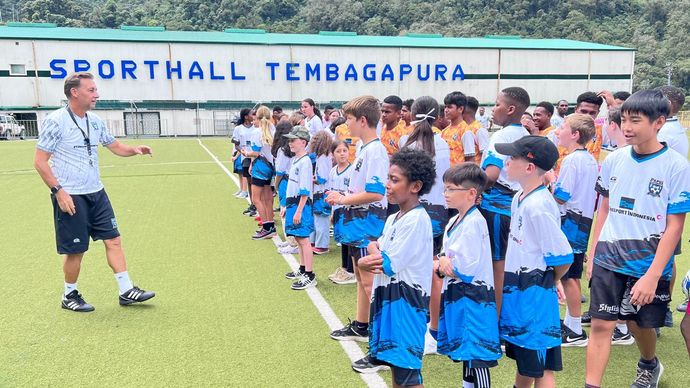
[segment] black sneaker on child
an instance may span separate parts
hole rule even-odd
[[[266,229],[262,228],[256,232],[252,237],[253,240],[258,240],[269,239],[275,236],[276,234],[276,229],[274,228]]]
[[[562,347],[586,347],[588,343],[588,338],[586,333],[583,329],[581,334],[577,334],[567,326],[563,323],[561,328],[562,338]]]
[[[248,207],[242,214],[245,215],[253,217],[256,215],[254,214],[253,216],[252,213],[256,213],[256,209],[255,205],[251,204]]]
[[[352,369],[357,372],[364,374],[375,373],[379,371],[390,370],[389,366],[376,363],[373,363],[369,357],[370,356],[366,356],[352,363]]]
[[[627,332],[629,333],[624,334],[616,327],[614,330],[612,337],[612,341],[611,344],[614,345],[632,345],[635,341],[634,337],[633,337],[629,331]]]
[[[63,296],[62,301],[61,308],[77,312],[90,312],[96,309],[91,305],[86,302],[81,295],[77,290],[72,290],[68,295]]]
[[[305,273],[292,284],[291,287],[292,290],[303,290],[309,288],[315,287],[318,283],[317,282],[316,277],[312,272],[311,276]]]
[[[294,280],[298,279],[303,276],[303,272],[301,272],[299,268],[292,271],[288,272],[285,274],[285,278],[290,280]]]
[[[664,371],[664,367],[658,359],[656,361],[656,366],[652,369],[643,368],[638,361],[636,377],[632,384],[631,383],[631,388],[657,388],[659,382],[662,375]]]
[[[590,326],[591,324],[591,317],[588,311],[586,311],[582,313],[581,320],[581,325],[584,326]]]
[[[361,330],[357,329],[356,325],[356,321],[352,321],[348,319],[348,324],[344,327],[342,329],[336,330],[330,333],[330,337],[336,340],[344,341],[347,340],[353,340],[359,342],[368,342],[369,339],[367,330]]]
[[[155,292],[143,290],[136,286],[132,288],[119,296],[119,304],[123,306],[128,305],[135,303],[143,302],[152,298],[155,296]]]

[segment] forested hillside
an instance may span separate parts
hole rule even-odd
[[[316,33],[321,30],[348,31],[371,35],[397,35],[409,32],[426,32],[441,33],[447,36],[483,36],[489,34],[517,35],[535,38],[567,38],[636,48],[635,89],[665,85],[670,70],[672,84],[690,91],[690,0],[581,0],[567,1],[535,0],[438,0],[363,0],[222,0],[218,1],[190,0],[165,1],[161,0],[131,0],[124,2],[109,0],[0,0],[1,21],[53,22],[61,26],[115,28],[121,25],[163,25],[169,30],[221,30],[227,28],[260,28],[272,32],[297,33]]]

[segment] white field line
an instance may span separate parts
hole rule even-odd
[[[331,331],[339,329],[344,326],[328,303],[323,297],[318,288],[314,287],[306,290],[306,292]],[[353,362],[360,359],[365,356],[355,341],[337,341],[342,347],[349,358]],[[359,374],[363,381],[370,387],[387,387],[386,382],[377,374]],[[235,175],[223,165],[215,155],[198,139],[199,144],[238,187],[240,187],[240,183]],[[294,270],[299,268],[299,263],[292,254],[282,254],[282,256],[290,268]],[[276,245],[283,241],[277,236],[272,239]],[[250,198],[247,198],[248,203]]]
[[[215,161],[179,161],[177,162],[137,163],[122,164],[112,165],[101,165],[100,167],[101,169],[127,167],[150,166],[182,165],[209,164],[215,164]],[[0,171],[0,175],[24,175],[28,173],[35,173],[35,169],[23,169],[19,170],[5,171]]]

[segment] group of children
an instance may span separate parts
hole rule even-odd
[[[478,103],[458,91],[444,98],[444,116],[449,122],[442,131],[435,126],[440,116],[440,106],[431,96],[420,97],[409,105],[406,121],[403,100],[393,95],[380,102],[372,96],[357,97],[343,106],[345,122],[327,131],[279,122],[275,129],[274,148],[276,183],[285,233],[297,243],[301,267],[286,274],[296,290],[316,286],[312,254],[328,247],[328,228],[332,221],[335,240],[342,245],[342,267],[329,278],[357,283],[355,320],[330,334],[333,339],[369,342],[369,355],[351,365],[357,372],[366,373],[392,368],[395,386],[422,386],[422,358],[429,343],[437,342],[437,352],[463,364],[463,387],[490,387],[490,369],[504,353],[517,363],[515,387],[555,387],[555,371],[562,370],[561,346],[587,346],[585,387],[600,387],[609,355],[613,333],[619,319],[626,321],[641,353],[632,387],[656,387],[664,368],[655,356],[656,335],[653,328],[662,327],[670,298],[672,268],[686,213],[690,210],[690,167],[687,159],[656,138],[672,110],[666,95],[656,89],[636,92],[619,109],[619,149],[607,157],[600,168],[589,146],[601,139],[601,130],[587,111],[567,116],[559,129],[531,135],[520,120],[531,103],[527,91],[513,86],[500,91],[493,109],[493,123],[502,127],[489,139],[471,127]],[[591,282],[591,337],[582,330],[579,281],[586,261]],[[250,141],[240,155],[253,160],[264,156],[263,146]],[[564,321],[559,320],[559,298],[566,298],[568,308]],[[591,246],[587,249],[597,202],[598,208]],[[271,223],[265,235],[275,235],[275,226]],[[253,182],[255,161],[249,172]],[[241,133],[234,144],[242,144]]]

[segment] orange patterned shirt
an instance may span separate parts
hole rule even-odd
[[[472,131],[472,132],[475,136],[475,157],[474,162],[480,166],[481,162],[482,155],[479,151],[479,143],[476,137],[477,131],[482,128],[482,124],[477,120],[472,121],[474,122],[468,124],[468,129]]]
[[[463,139],[468,132],[473,135],[473,134],[468,125],[464,121],[460,121],[460,123],[456,125],[451,124],[441,132],[441,136],[448,144],[450,151],[450,157],[451,165],[456,165],[465,161],[465,145],[469,146],[470,142],[467,140],[463,146]],[[475,148],[475,157],[479,153],[478,146],[476,142],[476,137],[472,136],[473,139],[471,143]]]
[[[335,128],[336,138],[348,144],[348,150],[349,152],[348,159],[350,163],[354,162],[356,154],[356,144],[360,139],[351,135],[347,124],[344,123]]]
[[[551,131],[555,129],[553,126],[549,126],[548,128],[539,131],[539,136],[546,137]]]
[[[390,130],[386,129],[385,126],[382,128],[381,133],[380,140],[386,149],[389,157],[395,153],[399,151],[399,143],[402,136],[406,134],[406,123],[401,119],[396,126]]]

